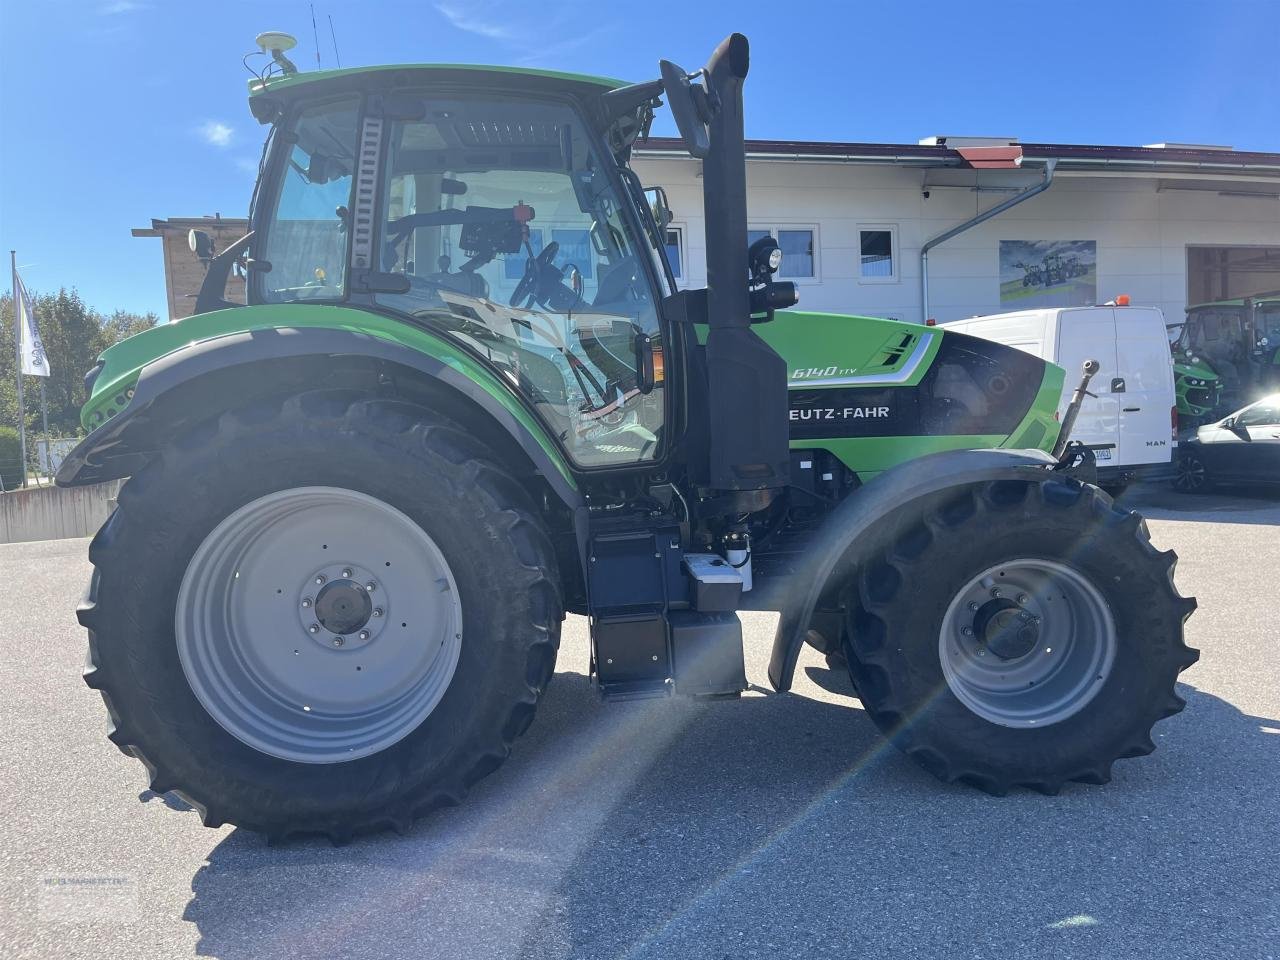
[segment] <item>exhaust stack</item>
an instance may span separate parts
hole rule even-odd
[[[706,345],[708,384],[708,486],[727,491],[763,491],[784,487],[789,481],[786,362],[751,330],[747,228],[743,88],[749,67],[749,47],[746,37],[735,32],[718,46],[704,69],[710,100],[709,149],[703,163],[709,333]]]

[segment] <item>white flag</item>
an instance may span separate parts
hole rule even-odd
[[[47,377],[51,374],[44,347],[37,326],[33,308],[20,278],[15,273],[14,277],[15,293],[14,304],[17,315],[21,369],[22,374]]]

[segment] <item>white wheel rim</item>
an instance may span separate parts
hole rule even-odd
[[[462,605],[450,566],[434,540],[403,512],[368,494],[336,487],[302,487],[274,492],[240,507],[216,526],[192,555],[180,587],[175,614],[176,643],[184,674],[198,700],[223,729],[257,751],[280,759],[319,764],[353,760],[382,751],[403,739],[432,713],[450,685],[461,654]]]

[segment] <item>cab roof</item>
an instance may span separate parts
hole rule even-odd
[[[477,80],[509,81],[515,77],[535,78],[546,81],[557,81],[571,87],[578,87],[581,93],[602,92],[627,85],[626,81],[612,78],[539,69],[492,65],[439,63],[435,64],[399,64],[304,72],[286,76],[280,75],[273,76],[264,81],[255,78],[249,81],[250,97],[269,92],[293,91],[304,86],[320,83],[328,84],[333,81],[350,83],[365,75],[376,79],[388,73],[398,72],[414,75],[427,75],[422,79],[429,79],[431,74],[471,74]]]
[[[1186,308],[1188,312],[1196,310],[1219,308],[1238,308],[1244,306],[1244,298],[1237,298],[1203,303],[1191,305]],[[1280,293],[1266,293],[1251,298],[1254,304],[1260,306],[1265,304],[1269,306],[1280,303]]]

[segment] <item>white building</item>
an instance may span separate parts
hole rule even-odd
[[[1029,306],[1104,302],[1124,292],[1136,303],[1159,305],[1170,319],[1181,318],[1186,305],[1280,289],[1280,154],[1239,152],[1229,148],[1170,144],[1142,147],[1021,144],[1010,138],[936,138],[909,145],[812,142],[748,141],[747,173],[750,226],[776,235],[785,252],[782,273],[799,285],[801,309],[923,320],[926,314],[941,321]],[[634,166],[645,184],[665,186],[675,218],[667,237],[685,286],[705,284],[700,168],[675,141],[651,138],[637,150]],[[1006,203],[1008,208],[927,250],[927,293],[922,280],[922,246]]]

